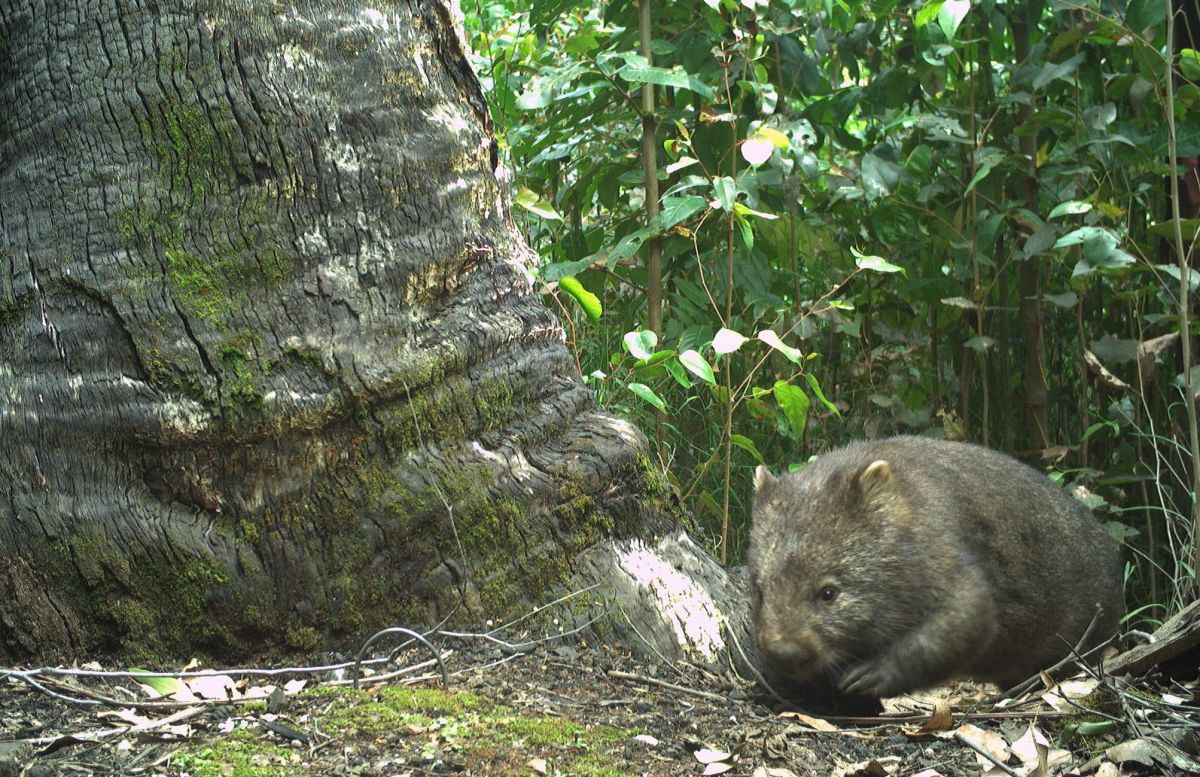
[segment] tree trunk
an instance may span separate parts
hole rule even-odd
[[[486,105],[447,6],[403,0],[380,12],[361,2],[193,2],[0,0],[0,403],[0,659],[109,653],[131,656],[219,655],[225,658],[334,646],[379,627],[507,617],[571,589],[612,582],[568,603],[579,621],[616,599],[630,603],[651,557],[704,569],[736,628],[745,631],[737,588],[674,531],[678,510],[634,427],[596,411],[553,318],[542,305],[524,270],[527,254],[505,211]],[[670,616],[636,623],[670,634]]]
[[[1022,383],[1027,447],[1041,451],[1051,446],[1047,406],[1048,390],[1045,367],[1044,322],[1038,259],[1031,256],[1018,263],[1017,276],[1018,300],[1018,324],[1023,347]],[[1026,207],[1035,213],[1040,212],[1036,161],[1037,157],[1037,137],[1028,132],[1017,139],[1026,171],[1018,185]],[[1010,23],[1018,64],[1029,64],[1032,47],[1031,37],[1036,21],[1030,1],[1012,7]],[[1032,105],[1024,101],[1018,108],[1018,126],[1024,125],[1032,115]]]

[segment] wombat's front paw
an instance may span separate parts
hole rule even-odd
[[[896,695],[905,689],[905,683],[898,666],[886,657],[876,657],[851,667],[842,677],[839,683],[839,689],[846,694],[884,698]]]

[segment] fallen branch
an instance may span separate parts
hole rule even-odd
[[[686,687],[653,678],[616,670],[609,670],[605,674],[616,679],[645,683],[661,687],[678,692],[720,702],[728,702],[729,698],[723,695]]]

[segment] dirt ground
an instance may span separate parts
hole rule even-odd
[[[546,642],[516,654],[482,638],[437,640],[449,672],[449,687],[443,688],[427,652],[412,647],[373,667],[358,691],[348,687],[345,672],[297,667],[279,674],[198,678],[160,689],[199,697],[183,702],[152,702],[147,689],[129,678],[106,674],[112,667],[91,666],[96,676],[27,674],[41,689],[10,673],[0,677],[0,777],[66,775],[169,775],[173,777],[273,777],[277,775],[359,775],[370,777],[417,775],[709,775],[979,775],[993,765],[970,746],[988,751],[1013,774],[1079,774],[1184,773],[1194,768],[1186,738],[1169,732],[1195,732],[1200,714],[1185,686],[1154,694],[1155,704],[1136,709],[1094,681],[1079,689],[1092,694],[1079,702],[1035,692],[1024,703],[995,706],[983,703],[984,689],[968,685],[888,702],[886,717],[847,721],[776,712],[757,690],[737,678],[637,659],[614,650]],[[427,678],[413,686],[378,675],[400,668]],[[1104,709],[1100,715],[1083,712],[1088,703]],[[113,703],[84,705],[100,696]]]

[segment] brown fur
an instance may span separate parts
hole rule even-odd
[[[800,684],[832,680],[846,694],[889,696],[963,676],[1011,685],[1064,658],[1082,636],[1099,603],[1104,608],[1091,643],[1108,639],[1123,611],[1118,547],[1085,507],[1038,471],[981,446],[916,437],[860,442],[822,455],[799,472],[775,478],[763,466],[756,471],[749,563],[753,623],[767,665]]]

